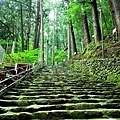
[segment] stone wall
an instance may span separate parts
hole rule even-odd
[[[118,81],[120,84],[120,58],[108,59],[107,58],[105,59],[89,60],[77,60],[71,61],[66,65],[74,72],[80,73],[82,75],[88,76],[92,76],[94,80],[95,79],[106,80],[114,82],[117,82],[118,85]]]

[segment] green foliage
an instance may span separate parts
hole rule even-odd
[[[74,25],[75,29],[78,29],[76,30],[80,29],[81,25],[81,9],[79,4],[77,3],[73,3],[71,4],[70,5],[67,13],[68,17],[68,24],[69,22],[70,24],[71,20]]]
[[[0,39],[0,44],[6,51],[6,48],[10,50],[12,45],[12,41],[11,41]],[[6,47],[7,45],[8,43],[8,48]]]
[[[118,72],[112,73],[114,72],[109,72],[107,77],[107,81],[112,83],[116,83],[119,87],[120,85],[120,73]]]
[[[14,64],[17,63],[33,63],[38,61],[39,59],[39,54],[42,52],[38,49],[33,49],[35,50],[26,50],[23,52],[16,53],[12,54],[5,54],[4,61],[6,63]]]
[[[95,58],[93,59],[97,58],[97,54],[96,56],[97,52],[101,51],[101,44],[99,43],[95,45],[94,46],[94,41],[91,42],[91,43],[87,45],[84,51],[83,56],[85,59],[88,59]]]
[[[55,56],[55,62],[60,63],[62,63],[63,59],[65,59],[67,56],[67,52],[63,50],[62,50],[58,53],[59,54]]]
[[[0,39],[0,45],[8,44],[6,43],[8,42],[2,39]]]

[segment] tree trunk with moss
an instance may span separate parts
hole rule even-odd
[[[41,16],[41,47],[40,45],[42,53],[41,56],[41,61],[40,59],[42,66],[44,63],[44,28],[43,15],[43,0],[40,0],[40,4]]]
[[[34,38],[33,49],[35,49],[39,47],[39,41],[38,43],[39,39],[38,40],[39,37],[37,36],[40,36],[39,31],[40,17],[40,0],[38,0],[37,3],[37,14],[35,27],[34,34]]]
[[[87,18],[86,12],[85,11],[82,15],[82,21],[84,33],[84,42],[85,46],[91,42],[89,30]]]
[[[110,5],[113,19],[115,26],[117,30],[119,39],[120,39],[120,0],[108,0]]]
[[[74,30],[72,22],[71,22],[70,26],[71,36],[72,41],[73,53],[75,56],[77,54],[77,50],[75,37]]]
[[[91,0],[92,10],[93,26],[94,32],[95,44],[99,42],[101,39],[101,31],[99,22],[98,13],[96,0]]]

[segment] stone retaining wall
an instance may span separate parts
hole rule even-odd
[[[71,69],[72,69],[73,72],[77,72],[76,71],[80,73],[81,73],[81,75],[93,76],[94,78],[102,80],[106,80],[114,82],[117,82],[118,85],[118,81],[120,84],[120,58],[116,58],[114,59],[105,59],[89,60],[78,60],[70,61],[67,66]]]
[[[101,69],[115,70],[119,68],[120,66],[120,58],[117,58],[113,59],[104,59],[90,60],[78,60],[70,61],[69,64],[72,65],[73,68],[76,67],[77,64],[78,68],[80,68],[82,66],[90,67],[89,66],[94,67],[94,69],[99,69],[103,68]]]

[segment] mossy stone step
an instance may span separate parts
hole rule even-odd
[[[30,86],[28,85],[24,86],[16,86],[15,89],[21,89],[28,88]]]
[[[40,90],[50,89],[54,90],[55,89],[59,89],[57,88],[61,89],[61,86],[59,85],[54,86],[56,85],[52,86],[30,86],[29,89]]]
[[[20,113],[10,113],[4,114],[0,114],[0,120],[31,120],[32,119],[31,114],[32,113],[22,112]]]
[[[97,88],[93,88],[81,87],[76,87],[75,86],[71,87],[71,90],[74,91],[102,91],[100,92],[105,91],[110,91],[112,89],[100,88],[95,87]]]
[[[12,95],[7,95],[2,98],[6,100],[8,100],[6,99],[13,100],[17,100],[26,99],[26,100],[33,99],[37,99],[41,97],[38,95],[34,96],[30,96],[20,95],[21,96],[17,95],[19,96],[15,95],[10,96]]]
[[[9,91],[8,90],[7,95],[18,95],[16,96],[20,95],[20,92]]]
[[[109,94],[115,95],[119,95],[119,92],[113,93],[115,92],[109,91],[94,91],[90,90],[87,90],[83,91],[74,91],[73,93],[77,94],[77,95],[81,94],[85,94],[96,95],[111,95]]]
[[[107,99],[114,99],[112,98],[117,99],[119,99],[120,97],[120,95],[111,95],[113,94],[109,95],[110,94],[106,95],[99,95],[89,94],[86,94],[82,95],[77,95],[79,99],[83,98],[82,99],[86,98],[90,99],[88,98],[93,98],[94,100],[94,98]]]
[[[30,112],[31,113],[39,111],[43,111],[58,110],[77,110],[90,109],[94,109],[101,108],[101,104],[99,103],[75,103],[77,104],[73,103],[69,103],[65,104],[51,105],[41,105],[33,104],[29,106],[24,106],[18,107],[20,106],[16,107],[17,106],[13,107],[15,106],[0,107],[0,110],[3,110],[5,114],[6,111],[6,113],[11,111],[12,112],[24,112],[22,111],[26,112]]]
[[[92,118],[94,119],[61,119],[64,120],[120,120],[119,118],[94,118],[96,119]],[[34,119],[37,120],[39,119]]]
[[[16,99],[14,100],[21,99],[26,99],[27,100],[32,99],[36,99],[45,98],[49,99],[62,98],[71,98],[76,97],[72,94],[54,94],[50,95],[33,95],[35,96],[31,95],[32,96],[28,95],[30,96],[22,95],[19,96],[15,95],[10,96],[12,95],[8,95],[4,96],[4,99],[8,99],[12,100]]]
[[[12,92],[19,92],[20,93],[26,91],[32,90],[33,92],[33,90],[28,88],[24,88],[20,89],[13,88],[9,90]]]
[[[55,91],[62,92],[65,90],[63,89],[61,89],[57,87],[58,88],[52,88],[54,87],[50,88],[43,88],[45,87],[42,88],[38,89],[40,88],[36,89],[29,88],[27,89],[18,89],[20,90],[16,89],[11,89],[11,92],[16,92],[23,93],[27,91],[28,92],[44,92],[42,91],[46,92],[44,91],[49,92]],[[72,90],[71,93],[73,93]]]
[[[44,99],[36,99],[32,100],[34,99],[24,100],[26,99],[22,100],[24,99],[14,100],[16,99],[10,100],[11,99],[5,100],[0,100],[0,106],[4,107],[9,106],[28,106],[32,104],[37,104],[39,105],[44,104],[44,105],[48,104],[50,105],[63,104],[70,103],[68,104],[76,103],[74,104],[79,103],[83,103],[81,102],[86,103],[102,103],[100,104],[104,103],[105,106],[105,102],[107,104],[118,103],[119,106],[119,103],[120,99],[106,100],[108,99],[74,99],[76,98],[71,99],[67,98],[69,99],[62,98],[52,99],[48,99],[42,98]]]
[[[120,110],[116,109],[93,109],[89,110],[85,109],[87,110],[60,110],[44,111],[38,111],[33,113],[25,112],[16,113],[12,112],[5,114],[0,114],[0,116],[1,120],[7,120],[7,119],[9,120],[9,118],[12,118],[12,120],[18,119],[25,120],[35,119],[46,120],[44,119],[49,120],[53,120],[68,119],[91,119],[95,118],[93,119],[100,118],[120,118]]]
[[[6,113],[9,112],[17,112],[15,113],[22,112],[30,112],[31,113],[39,111],[44,111],[56,109],[57,111],[57,109],[56,105],[41,105],[33,104],[29,106],[16,106],[18,107],[14,106],[4,107],[0,107],[0,109],[3,109],[5,114],[6,111]]]
[[[67,91],[59,91],[55,90],[57,91],[44,91],[38,92],[40,91],[36,92],[37,91],[33,92],[24,92],[20,94],[23,95],[27,95],[25,96],[34,95],[47,95],[58,94],[62,93],[67,94],[72,94],[74,92],[69,91],[65,90]],[[13,94],[8,94],[11,95]],[[19,94],[14,94],[17,95]]]
[[[62,91],[60,92],[65,91],[63,89],[59,88],[54,88],[56,89],[52,88],[50,88],[46,89],[48,88],[43,88],[39,89],[39,87],[37,90],[35,89],[32,90],[33,89],[31,88],[27,91],[29,92],[34,91],[39,92],[47,91],[45,92],[59,91],[57,92]],[[31,89],[31,90],[30,90],[30,89]]]
[[[22,100],[24,99],[20,100],[21,99],[17,100],[19,99],[15,100],[16,99],[12,100],[0,100],[0,106],[4,106],[2,107],[7,106],[28,106],[32,104],[36,104],[40,105],[42,104],[46,105],[47,104],[51,105],[64,104],[68,103],[69,104],[85,103],[86,105],[87,103],[91,104],[89,103],[94,104],[92,103],[97,104],[101,104],[102,108],[108,107],[106,108],[111,108],[112,105],[114,107],[112,108],[117,108],[119,107],[119,103],[120,99],[114,99],[110,100],[104,99],[66,99],[62,98],[52,99],[48,99],[42,98],[44,99],[36,99],[32,100],[34,99],[24,100],[26,99]]]

